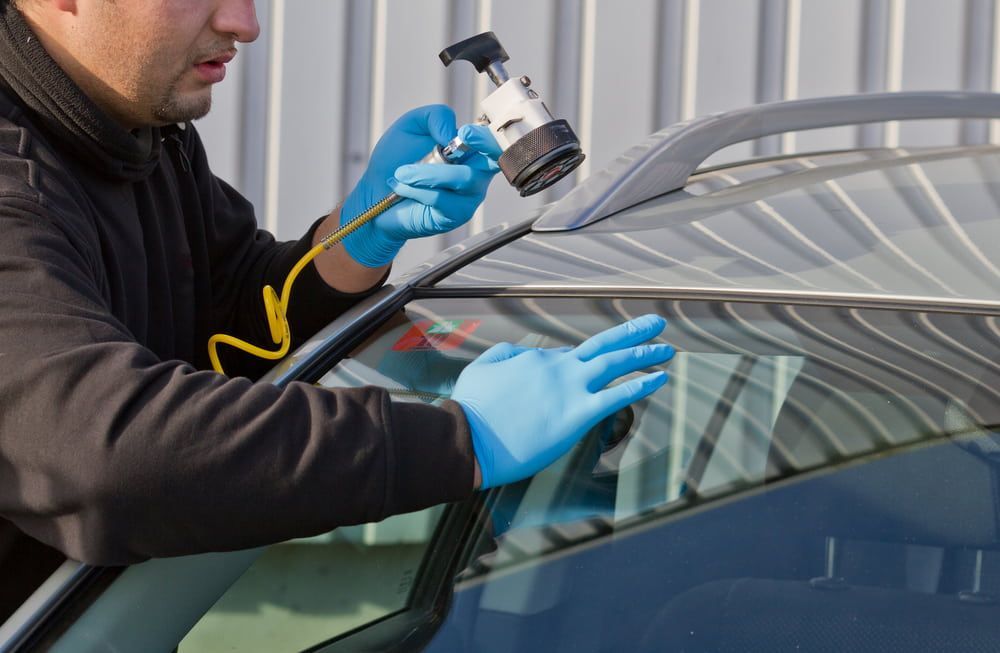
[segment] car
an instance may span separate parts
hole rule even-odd
[[[567,455],[531,479],[478,494],[464,502],[260,549],[153,560],[126,568],[98,568],[67,561],[0,629],[2,651],[458,651],[881,651],[1000,650],[1000,147],[993,145],[860,149],[784,155],[704,168],[703,162],[726,145],[783,132],[880,121],[1000,117],[1000,96],[986,93],[923,92],[796,100],[706,116],[656,133],[552,205],[455,246],[341,316],[261,380],[282,386],[298,380],[326,387],[380,385],[401,401],[439,402],[447,397],[463,367],[497,341],[542,347],[570,345],[625,319],[653,311],[669,319],[663,338],[677,348],[666,388],[601,422]]]

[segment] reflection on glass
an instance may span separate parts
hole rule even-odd
[[[1000,270],[995,253],[988,245],[1000,239],[995,188],[1000,167],[995,146],[970,154],[969,148],[902,151],[873,150],[856,155],[795,156],[757,166],[785,179],[753,183],[744,168],[720,170],[691,178],[693,200],[673,193],[632,207],[582,230],[557,233],[535,232],[479,259],[441,281],[440,286],[530,287],[539,285],[620,286],[652,288],[706,288],[739,291],[755,289],[801,293],[843,293],[1000,300]]]
[[[429,651],[465,649],[490,651],[549,650],[579,640],[605,650],[781,650],[793,640],[813,642],[808,625],[828,622],[837,632],[838,650],[943,650],[962,632],[976,642],[1000,638],[1000,609],[989,597],[1000,592],[999,521],[994,478],[1000,478],[1000,363],[1000,328],[992,316],[819,307],[644,300],[495,298],[416,301],[322,380],[323,385],[379,384],[410,400],[440,402],[447,396],[463,366],[497,341],[554,347],[573,343],[624,319],[650,311],[665,315],[670,322],[664,337],[678,348],[667,387],[600,424],[570,453],[533,478],[488,494],[489,517],[475,537],[455,584],[451,611]],[[890,633],[882,649],[865,648],[865,628],[877,628],[870,614],[879,614]]]
[[[249,653],[293,653],[303,650],[403,609],[426,549],[431,528],[436,521],[440,508],[389,519],[377,525],[383,530],[381,537],[368,525],[343,529],[317,537],[291,541],[269,547],[196,625],[180,644],[179,653],[211,653],[228,650]],[[395,531],[394,536],[386,536],[384,531]]]

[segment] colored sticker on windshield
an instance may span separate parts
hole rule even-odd
[[[392,351],[411,351],[450,350],[458,348],[480,325],[481,320],[450,320],[438,321],[424,320],[414,324],[392,347]]]

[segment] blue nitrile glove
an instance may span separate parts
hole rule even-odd
[[[474,450],[482,475],[482,489],[504,485],[533,475],[563,455],[590,429],[602,419],[660,388],[668,380],[665,371],[651,373],[606,389],[607,385],[619,377],[670,360],[675,350],[666,344],[642,345],[663,331],[666,321],[658,315],[645,315],[597,334],[575,348],[541,349],[519,347],[506,343],[493,346],[465,368],[457,381],[451,398],[461,405],[470,425]]]
[[[392,192],[406,198],[343,240],[346,250],[354,260],[367,267],[379,267],[390,263],[407,239],[444,233],[465,224],[484,199],[489,183],[499,169],[496,159],[501,155],[501,149],[487,127],[480,125],[465,125],[457,131],[454,112],[446,105],[428,105],[403,114],[382,136],[372,152],[367,170],[344,202],[341,211],[341,225],[359,215]],[[416,164],[437,145],[446,145],[458,133],[471,150],[459,164]]]

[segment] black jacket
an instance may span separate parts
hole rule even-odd
[[[311,233],[298,242],[280,243],[256,227],[250,204],[211,173],[197,132],[191,125],[126,131],[108,119],[54,63],[15,10],[3,8],[0,23],[0,514],[30,535],[88,563],[119,564],[154,557],[257,546],[463,498],[471,493],[473,462],[468,428],[460,407],[448,401],[444,408],[391,402],[386,392],[375,388],[327,390],[296,382],[283,390],[248,379],[265,369],[239,354],[222,359],[234,379],[208,371],[206,344],[211,333],[224,332],[268,345],[260,297],[264,283],[279,287],[290,268],[310,247]],[[295,346],[364,295],[345,295],[326,287],[311,264],[298,279],[290,314]]]

